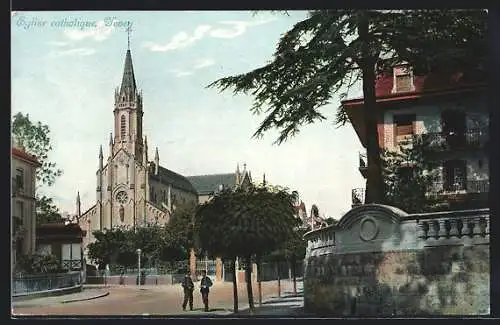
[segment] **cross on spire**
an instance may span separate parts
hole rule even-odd
[[[130,38],[131,28],[132,30],[131,24],[129,24],[126,30],[127,32],[127,49],[130,50]]]

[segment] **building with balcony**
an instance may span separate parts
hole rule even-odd
[[[489,140],[489,119],[487,103],[487,80],[481,73],[472,71],[458,73],[451,75],[430,74],[426,76],[414,76],[409,65],[397,65],[391,71],[379,75],[376,81],[376,93],[377,99],[379,148],[397,151],[401,143],[414,135],[423,135],[433,154],[432,157],[440,166],[437,171],[438,179],[429,194],[435,195],[454,208],[478,208],[487,207],[489,188],[489,157],[487,152]],[[363,111],[363,98],[344,100],[342,104],[363,146],[366,147],[366,138]],[[353,205],[364,204],[364,189],[352,189]],[[359,153],[359,171],[366,179],[367,162],[365,153]]]
[[[11,201],[12,246],[12,265],[14,265],[20,256],[33,253],[35,252],[36,238],[36,212],[35,208],[36,182],[36,169],[41,166],[35,157],[18,148],[14,147],[11,150],[11,182],[12,186]]]

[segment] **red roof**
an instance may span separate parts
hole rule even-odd
[[[29,154],[24,151],[14,147],[11,150],[11,154],[16,157],[25,161],[32,163],[32,164],[37,166],[41,166],[40,162],[36,159],[36,157]]]
[[[392,93],[394,79],[392,73],[386,73],[382,74],[377,77],[375,86],[377,99],[381,101],[386,101],[410,99],[416,98],[428,94],[445,93],[450,91],[463,89],[486,85],[487,81],[487,77],[481,72],[472,71],[466,73],[462,72],[458,72],[451,75],[447,74],[432,73],[425,76],[415,76],[414,83],[415,91]],[[358,105],[363,103],[363,98],[350,99],[342,101],[342,105]]]

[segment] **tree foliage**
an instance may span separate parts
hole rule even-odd
[[[276,249],[284,242],[288,241],[294,235],[294,229],[300,225],[300,221],[295,216],[295,209],[294,204],[297,199],[297,193],[284,188],[262,184],[258,186],[252,185],[244,188],[228,189],[219,192],[208,202],[199,206],[195,216],[195,224],[196,238],[200,247],[212,255],[220,256],[234,261],[236,257],[242,257],[246,265],[247,287],[250,309],[254,308],[253,302],[252,285],[250,280],[251,262],[254,256],[261,256],[268,252]],[[235,298],[235,311],[237,311],[237,292]]]
[[[57,168],[56,164],[48,160],[48,155],[52,148],[50,137],[50,130],[48,126],[39,122],[32,122],[30,119],[28,114],[25,115],[20,112],[13,116],[12,125],[12,135],[17,144],[22,147],[28,153],[35,156],[42,165],[41,167],[37,169],[37,180],[47,185],[53,185],[57,177],[58,177],[62,174],[62,170]]]
[[[37,225],[52,223],[60,223],[64,221],[57,206],[54,204],[52,198],[45,196],[38,196],[36,199],[36,217]]]
[[[28,153],[35,156],[42,166],[37,169],[36,175],[37,181],[41,182],[49,186],[53,185],[56,179],[62,174],[62,170],[57,168],[56,164],[48,160],[48,155],[52,149],[50,137],[50,130],[48,125],[31,121],[28,114],[25,115],[19,112],[13,116],[12,123],[12,136],[15,143]],[[36,200],[36,204],[37,224],[62,222],[63,220],[59,210],[53,203],[53,199],[43,195],[37,195]]]
[[[183,251],[189,252],[191,248],[195,248],[194,233],[194,218],[197,206],[191,203],[184,204],[178,205],[171,215],[168,225],[169,230],[173,234],[175,234],[175,239],[179,247],[182,247]]]
[[[384,179],[386,183],[387,194],[386,199],[388,204],[399,208],[409,213],[429,212],[434,210],[438,202],[434,196],[429,195],[436,184],[438,162],[432,156],[432,151],[426,138],[421,135],[415,135],[399,145],[399,150],[387,150],[383,152],[384,172]]]
[[[53,255],[45,255],[31,254],[29,255],[24,255],[20,257],[16,264],[15,270],[19,273],[26,274],[54,273],[62,273],[61,265],[57,257]]]
[[[339,9],[310,11],[308,18],[297,23],[280,38],[272,61],[262,67],[243,74],[222,78],[212,83],[207,87],[215,87],[222,91],[232,88],[235,93],[251,94],[255,99],[251,111],[255,114],[267,114],[253,136],[260,137],[269,129],[277,129],[281,133],[275,142],[279,144],[298,134],[301,126],[328,119],[320,109],[333,100],[345,98],[351,86],[362,80],[364,99],[364,120],[367,143],[368,172],[365,202],[370,203],[384,203],[384,184],[382,178],[382,166],[378,142],[377,121],[378,113],[375,90],[376,71],[385,71],[395,63],[408,62],[421,73],[437,66],[455,69],[465,62],[474,63],[486,57],[485,37],[487,14],[485,10],[375,10]],[[340,108],[335,121],[341,126],[348,121],[345,111]]]
[[[116,227],[112,229],[108,229],[101,231],[99,230],[92,232],[96,240],[88,245],[88,250],[89,258],[102,269],[108,264],[124,267],[135,267],[137,264],[137,249],[141,249],[141,260],[143,264],[150,267],[165,262],[172,262],[186,259],[188,255],[184,247],[180,245],[175,233],[168,227],[161,226],[157,224],[148,224],[140,227]]]

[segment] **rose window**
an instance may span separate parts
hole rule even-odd
[[[117,194],[116,198],[119,203],[124,204],[125,204],[128,198],[128,196],[126,192],[125,191],[121,191]]]

